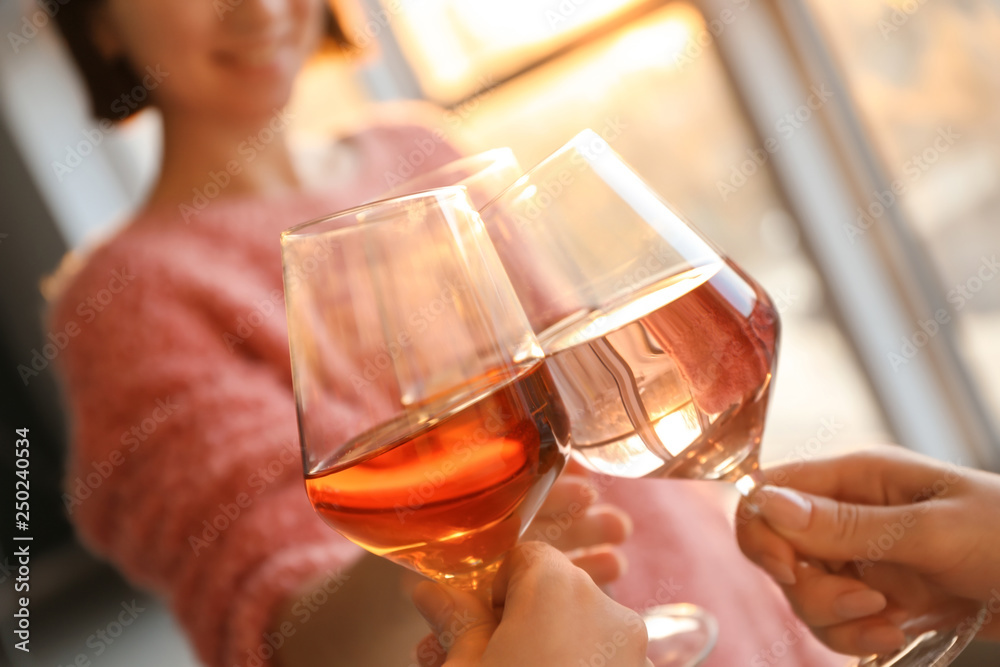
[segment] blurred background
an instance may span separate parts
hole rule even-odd
[[[993,0],[708,0],[693,2],[654,0],[365,0],[351,10],[348,34],[361,49],[356,55],[323,54],[305,72],[292,105],[295,138],[306,150],[358,123],[379,102],[412,97],[436,104],[440,128],[470,151],[510,145],[524,166],[534,164],[585,126],[595,129],[661,193],[769,290],[784,318],[781,356],[765,439],[764,462],[801,459],[875,442],[893,441],[950,462],[1000,471],[1000,262],[1000,4]],[[17,369],[47,342],[40,325],[44,302],[41,281],[68,251],[94,242],[128,219],[151,183],[158,158],[158,119],[152,111],[110,132],[90,120],[84,92],[46,8],[59,2],[6,1],[0,11],[0,120],[0,282],[2,286],[0,433],[29,425],[32,436],[33,509],[46,525],[36,533],[33,611],[39,618],[29,665],[68,665],[82,653],[96,665],[197,665],[162,605],[129,589],[74,545],[58,493],[66,426],[51,368],[25,382]],[[87,639],[135,598],[145,609],[133,629],[99,653]],[[997,665],[1000,653],[979,645],[958,665]],[[12,478],[12,450],[1,446],[4,479]],[[12,596],[8,558],[0,569],[5,596]],[[2,503],[4,531],[13,523]]]

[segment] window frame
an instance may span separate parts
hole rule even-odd
[[[947,304],[943,287],[902,206],[885,206],[885,214],[854,244],[844,228],[854,222],[855,212],[871,203],[871,193],[891,191],[891,177],[877,153],[815,16],[803,2],[795,0],[762,0],[749,3],[740,18],[740,29],[726,29],[715,38],[720,55],[756,132],[762,138],[782,115],[804,103],[814,85],[826,85],[834,95],[815,112],[815,117],[796,130],[796,140],[771,155],[770,167],[820,273],[832,307],[865,372],[887,420],[901,444],[935,458],[1000,471],[1000,441],[983,400],[961,356],[954,331],[944,329],[929,339],[916,355],[893,368],[888,356],[920,330],[918,325],[942,309],[954,317]],[[733,6],[731,0],[698,0],[696,4],[708,18]]]
[[[902,206],[887,206],[885,215],[854,244],[845,232],[856,211],[871,202],[868,193],[889,191],[892,182],[876,152],[815,17],[801,0],[692,0],[707,21],[736,14],[736,21],[716,21],[715,45],[743,110],[756,134],[759,149],[779,117],[807,101],[812,86],[825,84],[834,96],[815,111],[813,118],[797,129],[794,140],[769,156],[768,168],[818,270],[835,317],[851,345],[888,425],[901,444],[939,459],[1000,471],[1000,438],[959,351],[955,332],[944,328],[911,358],[893,368],[888,356],[919,331],[919,323],[948,308],[943,287]],[[380,99],[419,96],[420,85],[389,29],[377,36],[385,60],[365,74],[373,94]],[[612,29],[617,29],[668,3],[663,0],[559,50],[513,75],[517,76]],[[364,0],[369,13],[381,9],[379,0]]]

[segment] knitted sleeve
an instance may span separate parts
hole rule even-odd
[[[336,586],[360,550],[323,525],[310,507],[303,486],[294,401],[289,377],[283,303],[279,297],[270,313],[262,301],[246,344],[235,345],[233,323],[240,304],[252,304],[252,278],[229,266],[223,248],[192,255],[180,244],[144,239],[134,243],[118,243],[97,253],[52,309],[50,329],[71,334],[59,358],[73,427],[63,502],[84,543],[116,565],[130,580],[165,595],[207,665],[267,664],[272,651],[264,634],[277,605],[306,580],[326,573]]]

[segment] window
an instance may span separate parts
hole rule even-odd
[[[387,26],[391,28],[425,96],[440,103],[455,102],[510,76],[614,20],[656,2],[645,0],[515,0],[494,3],[457,0],[386,0],[372,12],[372,18],[356,36],[363,45]]]
[[[776,460],[815,455],[839,444],[880,441],[891,437],[864,374],[828,306],[822,279],[801,244],[799,233],[768,167],[752,161],[755,131],[726,72],[723,61],[706,36],[711,28],[700,10],[691,4],[677,2],[664,5],[615,31],[588,42],[458,106],[462,134],[477,142],[476,149],[510,145],[525,168],[540,160],[585,126],[598,130],[639,173],[766,287],[782,311],[783,331],[780,361],[765,441],[765,459]]]
[[[396,6],[392,30],[372,31],[384,45],[381,85],[395,76],[397,91],[416,91],[453,106],[451,119],[461,118],[461,132],[483,148],[509,144],[526,166],[536,162],[583,126],[614,135],[613,146],[662,193],[768,287],[783,309],[785,336],[767,440],[773,457],[814,435],[860,443],[888,437],[940,458],[982,465],[999,464],[996,436],[982,403],[981,390],[1000,395],[1000,382],[989,383],[1000,360],[989,348],[1000,282],[986,284],[996,269],[988,250],[1000,233],[985,225],[998,206],[998,84],[997,9],[985,2],[926,3],[898,0],[876,5],[858,0],[846,4],[707,0],[688,2],[562,4],[592,7],[593,15],[564,31],[541,28],[553,4],[513,3],[499,19],[476,3],[447,0],[422,4],[420,26],[405,16],[409,3],[385,0],[377,16]],[[960,285],[979,290],[961,309],[952,290]],[[968,381],[971,366],[981,378],[980,388]],[[887,220],[873,224],[881,205]],[[861,224],[861,243],[850,229]],[[934,163],[924,170],[912,158]],[[487,87],[477,98],[461,97]]]
[[[917,0],[894,0],[883,4],[854,0],[834,4],[810,2],[821,22],[881,162],[894,186],[906,219],[928,253],[947,304],[940,330],[953,338],[994,414],[1000,416],[1000,357],[995,344],[1000,337],[1000,277],[997,253],[1000,248],[1000,78],[1000,7],[995,3],[978,0],[924,3]],[[861,225],[879,224],[879,200],[874,195]],[[881,200],[892,206],[889,196],[882,194]]]

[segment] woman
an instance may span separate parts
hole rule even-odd
[[[115,563],[133,581],[167,596],[201,657],[209,665],[393,664],[396,647],[421,633],[399,588],[398,569],[366,554],[325,527],[308,505],[302,486],[284,314],[278,233],[295,223],[375,198],[389,186],[385,178],[420,147],[420,170],[434,169],[459,155],[422,109],[406,106],[377,113],[366,128],[331,145],[321,177],[302,172],[285,142],[283,109],[298,71],[319,42],[325,9],[319,0],[74,0],[57,15],[93,96],[96,115],[118,121],[137,110],[137,73],[158,72],[158,83],[147,95],[164,117],[162,169],[144,207],[120,233],[90,254],[86,266],[71,278],[51,312],[54,331],[75,324],[80,330],[61,358],[73,428],[66,497],[68,510],[86,544]],[[775,640],[789,616],[774,587],[739,558],[727,520],[709,495],[681,484],[628,485],[618,481],[604,493],[632,509],[643,539],[628,547],[634,575],[620,583],[621,600],[634,607],[687,599],[713,607],[724,629],[715,664],[732,664]],[[573,477],[559,481],[532,534],[556,543],[601,583],[618,578],[624,563],[608,545],[625,540],[630,520],[620,509],[595,504],[594,484]],[[99,311],[82,306],[114,278],[122,285]],[[802,641],[791,652],[818,666],[826,659],[818,644]],[[95,488],[80,484],[94,468],[112,470]],[[352,419],[349,405],[338,418]]]

